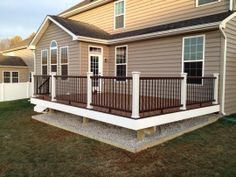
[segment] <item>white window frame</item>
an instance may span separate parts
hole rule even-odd
[[[56,40],[52,40],[50,44],[50,61],[49,66],[50,66],[49,69],[50,72],[49,73],[53,72],[51,71],[51,67],[54,65],[56,65],[57,67],[57,72],[56,73],[60,72],[58,71],[58,63],[59,65],[58,59],[59,61],[58,56],[58,44]],[[53,50],[56,49],[57,50],[56,55],[57,59],[56,57],[57,64],[51,64],[52,55],[51,54],[52,54],[51,51]],[[55,47],[51,47],[51,46],[53,42],[55,42],[57,46]]]
[[[88,48],[88,72],[92,72],[89,70],[91,70],[90,66],[91,67],[90,57],[93,55],[99,56],[100,59],[101,57],[101,61],[99,61],[100,75],[103,76],[103,67],[104,63],[103,52],[103,48],[102,46],[94,45],[89,45]],[[97,53],[92,53],[90,52],[90,48],[99,48],[101,49],[101,53],[99,54],[100,53],[95,54]]]
[[[184,73],[184,64],[190,62],[202,62],[202,77],[204,77],[205,71],[205,56],[206,40],[206,35],[204,34],[200,35],[196,35],[185,37],[183,37],[182,44],[182,73]],[[186,61],[184,60],[185,44],[185,39],[193,38],[197,38],[198,37],[203,37],[203,59],[201,60],[190,60]]]
[[[20,83],[20,76],[19,71],[8,71],[4,70],[3,72],[2,70],[2,76],[3,80],[2,78],[3,82],[3,83],[7,84],[12,83],[14,84],[15,83]],[[5,80],[4,74],[5,72],[9,72],[10,74],[10,82],[9,83],[5,83],[4,79]],[[13,77],[12,73],[14,72],[18,73],[18,82],[15,82],[13,83]]]
[[[62,75],[62,65],[67,65],[67,73],[69,76],[69,46],[64,46],[60,47],[60,61],[59,59],[60,71],[57,73],[61,73],[59,74]],[[62,63],[62,49],[66,49],[65,48],[67,49],[67,63]]]
[[[41,50],[41,75],[43,75],[43,68],[42,70],[43,66],[47,66],[47,74],[49,74],[48,70],[49,72],[49,66],[48,68],[49,64],[49,59],[48,55],[49,55],[48,49],[45,49]],[[47,52],[47,64],[43,64],[43,52]]]
[[[115,49],[115,77],[117,77],[117,66],[120,65],[124,65],[125,64],[126,66],[126,76],[125,77],[129,76],[128,75],[128,45],[122,45],[120,46],[116,46]],[[126,63],[120,64],[117,64],[117,48],[123,48],[121,47],[126,47]]]
[[[113,18],[114,24],[114,30],[125,29],[126,23],[125,24],[126,19],[125,21],[126,13],[126,5],[125,0],[117,0],[119,1],[114,2],[114,20]],[[120,1],[121,3],[123,1],[124,3],[124,13],[119,15],[116,15],[116,3],[117,5]],[[123,14],[124,18],[124,26],[121,28],[116,28],[116,17],[122,16]]]
[[[196,0],[196,7],[199,7],[209,5],[215,4],[221,2],[221,0],[216,1],[214,2],[210,2],[205,4],[199,5],[199,0]]]

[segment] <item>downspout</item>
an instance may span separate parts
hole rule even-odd
[[[223,58],[223,67],[222,80],[223,78],[222,83],[222,90],[221,105],[221,113],[224,115],[226,115],[225,110],[225,91],[226,75],[226,68],[227,52],[227,36],[224,30],[225,26],[221,23],[219,27],[220,30],[223,36],[224,40],[224,49],[223,53],[224,51]]]
[[[232,11],[233,11],[233,5],[234,1],[233,3],[234,0],[230,0],[229,5],[229,10]]]

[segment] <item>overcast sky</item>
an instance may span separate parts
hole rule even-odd
[[[62,11],[80,2],[80,0],[1,0],[0,5],[0,39],[14,37],[12,36],[18,35],[22,36],[24,38],[28,37],[31,33],[37,31],[37,30],[42,22],[46,16],[47,15],[56,15]]]

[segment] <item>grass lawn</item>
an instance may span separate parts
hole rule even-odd
[[[149,177],[156,176],[217,176],[221,177],[225,176],[236,177],[236,116],[229,119],[230,120],[223,119],[206,127],[177,138],[174,140],[152,148],[137,154],[133,154],[117,148],[74,134],[35,121],[31,119],[31,115],[34,114],[32,106],[25,100],[10,102],[0,104],[0,176],[17,177],[81,177],[85,177],[89,176],[94,177],[98,176],[117,177],[115,176],[126,177],[132,176],[136,177],[143,176]]]

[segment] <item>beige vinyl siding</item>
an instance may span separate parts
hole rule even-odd
[[[226,74],[225,93],[225,113],[227,114],[231,114],[236,113],[236,18],[233,18],[232,20],[228,22],[226,26],[227,42],[227,55],[226,70]]]
[[[157,39],[143,41],[125,44],[123,45],[128,45],[128,75],[130,76],[132,71],[140,71],[142,75],[147,75],[154,76],[166,74],[171,75],[181,74],[182,70],[182,43],[183,37],[196,35],[200,35],[205,34],[206,36],[205,62],[205,75],[210,75],[214,73],[220,73],[221,38],[219,31],[211,31],[209,32],[204,32],[195,34],[175,36]],[[115,75],[115,46],[110,47],[110,75]]]
[[[21,57],[26,64],[29,68],[29,69],[32,73],[34,70],[34,59],[33,52],[31,50],[27,49],[20,49],[22,50],[11,51],[13,52],[4,53],[4,55],[9,56],[16,56]]]
[[[114,30],[114,2],[109,3],[91,10],[78,14],[70,18],[74,20],[77,20],[89,23],[97,26],[106,31],[110,33],[115,33],[127,31],[142,28],[164,24],[198,17],[203,16],[224,12],[229,10],[229,0],[222,0],[219,2],[199,7],[196,7],[196,0],[154,0],[156,1],[144,0],[140,1],[134,0],[125,0],[126,4],[125,23],[125,29]]]
[[[97,47],[101,47],[103,51],[102,61],[103,63],[103,75],[108,75],[109,73],[109,48],[107,46],[103,45],[91,44],[93,43],[80,42],[81,52],[81,75],[86,75],[86,74],[89,70],[89,56],[88,49],[89,51],[89,46]],[[105,58],[108,61],[106,62],[105,63]]]
[[[29,72],[28,68],[11,67],[1,67],[0,65],[0,83],[4,82],[3,81],[3,73],[4,71],[17,72],[19,73],[19,82],[25,82],[29,81],[29,76],[30,72]]]
[[[78,75],[79,73],[80,68],[79,55],[80,57],[79,49],[80,49],[78,41],[73,41],[71,36],[67,34],[67,33],[57,26],[54,24],[52,22],[40,40],[36,47],[36,72],[37,74],[41,74],[41,50],[42,50],[48,49],[48,58],[50,61],[50,45],[52,40],[56,40],[56,41],[58,45],[58,61],[60,58],[60,47],[67,46],[69,46],[69,71],[69,75]],[[58,63],[58,65],[58,72],[60,68]],[[48,68],[49,70],[49,66],[48,64]]]

